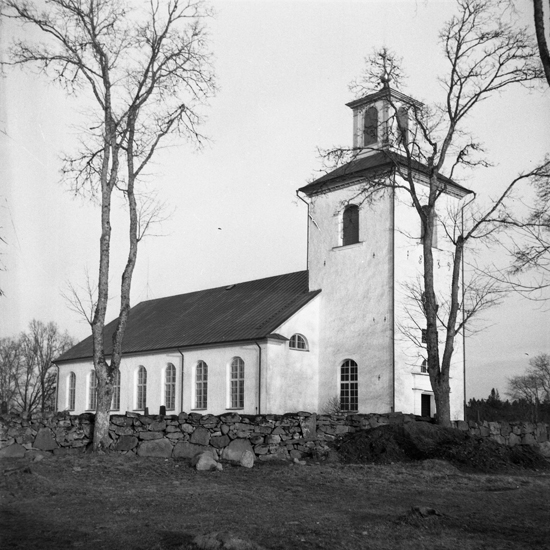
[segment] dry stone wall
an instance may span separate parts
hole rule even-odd
[[[110,424],[111,450],[122,453],[134,453],[141,456],[183,459],[191,459],[200,452],[209,451],[218,459],[236,461],[248,450],[259,460],[301,458],[305,456],[320,455],[328,451],[328,443],[335,438],[350,432],[384,425],[427,420],[402,413],[353,415],[320,415],[303,412],[281,415],[265,415],[251,416],[228,413],[219,416],[181,413],[177,415],[145,416],[129,412],[124,415],[112,415]],[[43,453],[63,454],[90,450],[93,432],[94,414],[71,416],[66,412],[28,415],[0,414],[0,457],[21,457]],[[477,436],[490,438],[508,446],[521,445],[536,446],[550,456],[550,427],[546,424],[495,422],[478,423],[458,421],[453,426]]]

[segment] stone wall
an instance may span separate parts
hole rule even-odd
[[[246,450],[252,451],[258,460],[298,458],[328,451],[328,443],[336,437],[360,429],[366,429],[385,424],[400,424],[424,419],[399,413],[355,415],[319,415],[303,412],[281,415],[248,416],[229,413],[220,416],[182,413],[178,415],[144,416],[130,412],[125,415],[112,415],[110,433],[113,452],[134,453],[143,456],[191,459],[201,451],[209,450],[219,459],[236,460]],[[94,414],[71,416],[66,412],[28,415],[0,414],[0,457],[21,457],[47,453],[59,454],[79,452],[90,448],[93,430]],[[490,438],[507,445],[535,445],[546,449],[550,444],[550,427],[546,424],[491,422],[478,423],[458,421],[453,426],[477,436]]]

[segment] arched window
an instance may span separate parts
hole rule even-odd
[[[231,362],[230,369],[230,386],[231,408],[244,408],[244,361],[239,357],[234,357]]]
[[[378,139],[378,111],[375,106],[370,106],[365,112],[364,116],[363,139],[363,146],[368,146],[377,143]]]
[[[303,335],[299,334],[295,334],[291,336],[289,343],[289,348],[292,349],[305,351],[309,350],[308,345],[306,338]]]
[[[89,377],[88,410],[95,410],[97,407],[97,378],[95,370],[91,370]]]
[[[144,366],[140,365],[138,370],[137,383],[137,410],[144,410],[147,406],[147,372]]]
[[[397,121],[397,125],[398,143],[406,145],[408,144],[409,134],[408,128],[409,126],[409,121],[408,112],[406,107],[400,107],[397,111],[397,116],[396,114]]]
[[[175,401],[176,379],[176,368],[172,363],[168,363],[167,367],[165,371],[165,406],[167,410],[175,410]]]
[[[208,374],[208,366],[203,360],[199,360],[196,366],[195,373],[195,409],[206,409],[207,407]]]
[[[67,400],[68,410],[75,410],[75,404],[76,382],[76,376],[74,372],[70,372],[68,379],[68,389]]]
[[[111,410],[120,410],[120,370],[116,368],[113,378],[113,390],[111,406]]]
[[[358,243],[359,241],[359,207],[356,205],[348,205],[344,210],[342,216],[342,246]]]
[[[341,381],[340,388],[340,404],[342,411],[348,411],[353,412],[358,410],[358,366],[355,361],[348,359],[341,365],[340,374]]]
[[[425,359],[423,359],[421,366],[421,373],[428,373],[428,369],[427,360]]]

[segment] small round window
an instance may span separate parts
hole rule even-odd
[[[308,344],[306,339],[303,335],[299,334],[294,334],[290,339],[289,345],[290,349],[292,349],[306,351],[308,350]]]

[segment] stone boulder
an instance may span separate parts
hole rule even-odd
[[[151,457],[168,458],[172,456],[173,449],[172,445],[168,439],[162,438],[164,439],[146,440],[141,442],[137,450],[137,454],[140,456]]]
[[[192,461],[192,466],[194,466],[197,471],[223,470],[222,464],[218,463],[213,456],[212,452],[208,451],[203,451],[194,457]]]
[[[0,451],[0,458],[21,458],[25,456],[26,450],[22,445],[14,444],[7,447],[3,447]]]
[[[49,451],[54,449],[59,446],[55,440],[54,435],[51,429],[43,427],[39,430],[34,441],[33,446],[38,449],[45,451]]]
[[[200,445],[196,445],[186,441],[184,442],[178,442],[173,449],[172,458],[189,459],[193,459],[196,455],[206,451],[212,452],[213,456],[216,454],[213,448],[207,447]]]
[[[240,462],[243,455],[247,450],[254,455],[253,449],[250,443],[247,439],[234,439],[228,446],[223,449],[222,455],[222,459],[234,462]]]
[[[209,430],[203,427],[199,427],[194,430],[195,431],[191,434],[190,441],[193,444],[207,446],[210,442],[210,434]]]
[[[138,443],[138,439],[134,436],[130,435],[122,435],[118,440],[114,448],[115,451],[126,451],[134,449]]]

